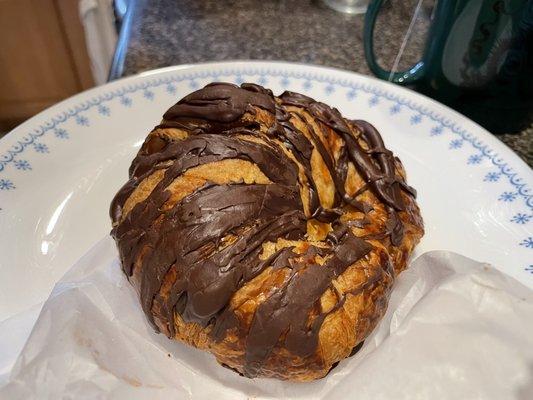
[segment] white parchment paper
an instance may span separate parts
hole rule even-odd
[[[135,293],[121,272],[112,238],[104,238],[62,278],[45,304],[34,328],[17,360],[8,380],[0,389],[0,399],[258,399],[267,398],[344,399],[498,399],[533,399],[533,291],[488,265],[479,263],[453,253],[439,251],[422,254],[398,279],[385,317],[356,356],[343,361],[324,379],[302,384],[263,379],[249,380],[219,366],[211,355],[155,334],[146,321]],[[13,332],[6,332],[6,324],[0,324],[0,341],[13,336]]]

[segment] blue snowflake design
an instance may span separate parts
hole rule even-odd
[[[437,125],[433,127],[430,132],[430,136],[437,136],[442,134],[443,132],[443,126],[441,125]]]
[[[24,171],[32,169],[30,163],[26,160],[15,160],[14,163],[15,168],[19,170],[24,170]]]
[[[449,145],[449,149],[458,149],[462,147],[463,145],[463,140],[461,139],[455,139],[451,141]]]
[[[62,139],[69,139],[69,135],[67,131],[64,129],[60,128],[56,128],[54,131],[54,134],[57,138]]]
[[[287,88],[289,86],[290,82],[290,81],[287,77],[283,77],[280,81],[280,85],[284,88]]]
[[[335,87],[332,85],[330,84],[326,86],[324,90],[327,95],[330,95],[335,92]]]
[[[501,173],[495,172],[490,172],[486,174],[483,180],[486,182],[495,182],[499,180],[501,176]]]
[[[167,93],[172,95],[176,94],[176,90],[177,92],[176,86],[172,84],[168,84],[165,89]]]
[[[532,248],[533,250],[533,237],[529,237],[523,240],[523,241],[518,244],[521,246],[523,246],[527,248]]]
[[[410,124],[413,125],[419,124],[422,120],[422,115],[418,114],[416,114],[410,117]]]
[[[234,83],[237,85],[242,85],[240,84],[244,83],[244,79],[241,75],[237,75],[234,80]]]
[[[130,98],[126,96],[122,96],[120,99],[120,103],[124,106],[126,107],[130,107],[132,106],[132,102],[131,98]]]
[[[199,86],[198,82],[195,80],[191,80],[189,83],[189,87],[192,89],[197,89]]]
[[[467,164],[472,165],[476,165],[481,163],[483,157],[481,155],[475,154],[477,155],[473,155],[469,156],[468,161],[467,159]]]
[[[374,107],[379,103],[380,99],[378,96],[374,95],[369,99],[368,104],[370,107]]]
[[[532,215],[530,215],[522,213],[517,213],[517,214],[513,216],[510,220],[510,222],[513,222],[519,224],[526,224],[531,219]]]
[[[307,80],[305,82],[304,80],[303,86],[302,84],[303,89],[308,90],[312,89],[313,85],[312,85],[311,81]]]
[[[395,104],[389,108],[389,111],[390,115],[394,115],[399,113],[401,111],[401,107],[400,104]]]
[[[154,92],[150,90],[145,90],[143,93],[143,97],[150,101],[152,101],[154,98]]]
[[[86,117],[80,114],[81,115],[77,115],[75,120],[78,125],[83,126],[89,126],[89,119]]]
[[[525,267],[525,271],[530,273],[533,274],[533,265],[528,265],[530,266]]]
[[[39,153],[49,153],[49,150],[47,145],[42,143],[34,143],[33,146],[35,151]]]
[[[501,194],[498,199],[500,201],[507,202],[511,202],[515,200],[517,196],[517,193],[513,192],[505,192]]]
[[[263,86],[267,84],[268,82],[268,80],[266,76],[265,75],[261,75],[258,80],[257,82],[261,85]],[[305,89],[305,84],[304,87]]]
[[[352,89],[348,91],[346,95],[347,99],[351,101],[355,99],[357,96],[357,91],[354,89]]]
[[[4,191],[16,189],[15,188],[15,186],[12,181],[11,181],[7,179],[0,179],[0,190],[6,190]]]
[[[106,116],[110,116],[110,109],[109,107],[102,104],[98,106],[98,113],[101,115]]]

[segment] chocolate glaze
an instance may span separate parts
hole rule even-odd
[[[244,372],[246,376],[256,376],[259,369],[278,341],[281,335],[285,334],[284,344],[287,349],[297,355],[303,357],[311,356],[317,348],[318,332],[322,322],[328,313],[322,313],[315,318],[309,328],[307,325],[309,310],[316,303],[327,288],[331,285],[331,281],[344,272],[346,268],[367,254],[373,247],[366,242],[357,238],[348,230],[341,226],[338,233],[343,236],[337,239],[331,250],[331,258],[322,266],[313,261],[318,248],[311,246],[306,254],[299,260],[295,258],[289,260],[289,266],[291,270],[283,286],[277,290],[264,302],[257,308],[248,335],[246,345],[246,362]]]
[[[179,141],[172,141],[155,133],[149,136],[131,165],[130,179],[116,195],[109,210],[115,226],[111,232],[117,243],[124,272],[130,278],[135,275],[140,283],[140,296],[143,309],[152,324],[154,299],[160,304],[159,322],[174,336],[174,316],[178,313],[184,321],[211,327],[211,335],[215,341],[223,340],[229,330],[244,330],[246,339],[244,375],[255,377],[275,347],[281,344],[294,355],[304,358],[313,356],[316,352],[320,327],[327,316],[342,307],[348,293],[338,294],[331,282],[373,249],[364,238],[357,238],[348,225],[339,221],[346,206],[368,213],[371,207],[355,198],[368,189],[388,207],[390,218],[383,236],[390,236],[393,246],[401,242],[403,226],[398,214],[405,207],[402,195],[416,195],[395,172],[395,160],[374,127],[363,121],[346,121],[337,110],[298,93],[284,92],[277,101],[270,90],[254,84],[235,85],[215,82],[185,97],[165,113],[159,128],[178,128],[188,133],[188,137]],[[226,159],[241,159],[254,163],[271,180],[270,184],[246,184],[237,182],[220,185],[207,182],[174,204],[168,205],[171,194],[166,188],[190,168]],[[285,281],[257,307],[250,326],[243,326],[229,305],[232,297],[240,288],[263,272],[267,268],[284,269]],[[332,230],[321,247],[310,245],[303,250],[292,247],[282,248],[266,259],[262,259],[263,243],[279,239],[306,240],[306,221],[311,218],[332,223]],[[333,209],[325,209],[321,204],[311,170],[311,155],[316,148],[334,181],[335,193]],[[124,204],[139,184],[158,170],[164,170],[163,177],[145,199],[134,206],[127,215],[123,215]],[[354,195],[349,197],[344,188],[350,161],[367,184]],[[257,108],[272,114],[274,122],[261,134],[260,125],[244,115],[255,115]],[[328,287],[337,294],[338,303],[328,312],[320,311],[319,300]],[[331,134],[337,135],[345,142],[338,155],[330,154],[321,140]],[[284,106],[303,108],[309,115],[322,123],[318,125],[320,132],[306,119]],[[388,270],[384,270],[350,293],[354,295],[376,284]],[[304,208],[300,193],[308,190],[309,206]],[[293,120],[306,127],[309,139],[294,126]],[[369,222],[366,217],[349,225],[360,228]],[[241,136],[252,136],[260,139],[260,143],[246,140]],[[171,288],[161,293],[163,284]],[[229,243],[221,238],[234,237]],[[285,152],[292,154],[298,165]]]
[[[361,120],[353,121],[346,121],[338,110],[323,103],[317,102],[306,96],[297,93],[286,91],[280,97],[283,104],[303,108],[314,117],[335,131],[344,141],[345,145],[341,153],[336,171],[326,163],[334,180],[337,191],[341,191],[344,200],[349,204],[356,206],[344,191],[344,182],[346,178],[347,162],[351,161],[367,184],[363,189],[371,189],[376,196],[387,205],[391,218],[394,222],[394,226],[388,232],[394,245],[399,245],[403,237],[403,226],[396,212],[404,210],[404,203],[401,193],[402,189],[410,195],[416,195],[414,189],[405,184],[402,178],[395,175],[394,158],[392,152],[384,147],[384,143],[379,133],[370,123]],[[358,138],[350,128],[349,124],[361,134],[363,140],[371,147],[367,151],[358,143]]]
[[[232,122],[238,119],[247,111],[251,111],[253,105],[274,113],[274,101],[271,92],[257,85],[249,84],[244,84],[241,89],[238,86],[226,83],[211,83],[202,89],[194,92],[185,97],[173,106],[164,114],[163,119],[178,122],[183,119],[195,118],[220,123],[227,123]]]

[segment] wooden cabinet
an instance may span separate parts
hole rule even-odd
[[[90,63],[85,44],[84,32],[78,15],[78,0],[0,0],[0,129],[8,129],[16,125],[47,107],[59,101],[94,85],[90,68]]]

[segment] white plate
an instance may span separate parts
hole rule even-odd
[[[380,130],[388,146],[402,159],[408,174],[409,183],[417,189],[427,233],[417,249],[417,254],[433,249],[452,250],[481,261],[489,262],[533,288],[533,194],[533,174],[530,168],[496,138],[468,119],[438,103],[404,88],[353,73],[319,67],[274,62],[228,62],[167,68],[120,80],[77,95],[43,112],[20,126],[0,141],[0,322],[45,300],[54,284],[70,266],[98,240],[109,232],[108,206],[117,189],[126,181],[128,167],[144,138],[168,107],[189,92],[211,81],[256,82],[271,88],[277,94],[287,89],[302,92],[336,107],[346,116],[370,121]]]

